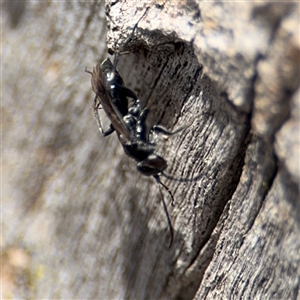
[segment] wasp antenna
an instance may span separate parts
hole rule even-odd
[[[174,201],[174,199],[172,194],[168,188],[161,182],[159,176],[157,175],[152,176],[154,177],[158,185],[161,196],[164,209],[166,215],[169,228],[170,232],[171,240],[170,239],[169,249],[171,248],[173,241],[174,236],[174,232],[171,221],[167,207],[166,203],[165,202],[161,188],[162,185],[167,191],[168,191],[172,198],[172,204]]]
[[[168,187],[162,182],[161,181],[158,175],[156,176],[154,176],[157,182],[165,188],[168,192],[172,200],[171,203],[172,206],[174,206],[174,200],[175,202],[173,195]]]

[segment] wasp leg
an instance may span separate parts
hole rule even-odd
[[[110,124],[110,126],[107,130],[102,133],[104,137],[109,135],[115,131],[115,130],[112,124]]]
[[[168,191],[172,198],[172,204],[174,201],[174,199],[172,194],[168,188],[161,182],[159,176],[157,175],[152,176],[154,177],[158,185],[161,196],[162,197],[162,201],[164,209],[167,219],[170,232],[171,240],[170,239],[169,249],[171,248],[173,241],[174,236],[174,232],[171,221],[168,211],[167,206],[165,202],[161,188],[162,185],[167,191]]]
[[[141,20],[147,13],[147,12],[150,8],[151,7],[147,7],[145,11],[134,26],[132,31],[130,35],[123,45],[121,50],[115,53],[114,62],[114,67],[115,71],[118,63],[118,62],[120,54],[123,52],[122,49],[126,49],[127,45],[132,41],[134,34],[135,31],[138,25]]]
[[[94,100],[94,106],[93,108],[94,112],[94,116],[96,120],[99,130],[103,136],[107,136],[114,132],[115,130],[112,124],[111,123],[109,129],[104,131],[99,114],[98,110],[101,109],[100,105],[102,104],[98,101],[98,96],[96,96]]]
[[[156,125],[152,127],[152,131],[157,132],[155,133],[160,133],[165,135],[170,136],[174,135],[187,128],[187,126],[184,126],[180,127],[174,131],[170,131],[165,128],[164,126],[160,125]]]

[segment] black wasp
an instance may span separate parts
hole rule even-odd
[[[126,87],[121,77],[116,68],[120,52],[114,54],[114,63],[112,63],[108,57],[102,64],[96,64],[92,72],[85,70],[92,75],[91,82],[93,91],[96,95],[94,101],[94,113],[99,129],[103,136],[107,136],[115,131],[126,154],[132,158],[137,162],[137,170],[146,176],[153,176],[158,184],[162,199],[164,209],[167,219],[171,237],[170,248],[173,240],[173,229],[165,201],[161,189],[161,185],[167,190],[172,199],[172,206],[174,201],[173,195],[166,185],[161,182],[160,175],[167,167],[167,163],[165,159],[155,153],[156,145],[154,137],[157,133],[161,133],[165,135],[172,135],[185,128],[180,128],[173,132],[166,130],[163,126],[157,125],[153,126],[149,131],[147,130],[146,121],[149,110],[148,108],[142,108],[139,100],[135,93]],[[103,109],[111,123],[109,128],[104,131],[99,114],[101,108]],[[127,44],[131,38],[138,23],[134,26],[130,39],[124,44]],[[132,101],[134,103],[129,105]]]

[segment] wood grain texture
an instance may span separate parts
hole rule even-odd
[[[18,20],[11,17],[14,8],[3,5],[2,123],[3,146],[2,175],[3,181],[2,256],[3,298],[64,299],[299,299],[300,269],[300,208],[299,199],[300,97],[299,86],[300,78],[299,3],[250,3],[183,1],[132,1],[44,2],[27,1]],[[168,194],[164,192],[175,231],[173,247],[168,251],[169,234],[159,192],[154,180],[138,175],[134,162],[126,157],[115,134],[105,138],[100,135],[92,113],[93,96],[89,75],[84,72],[85,66],[89,69],[106,58],[106,24],[108,28],[107,47],[114,51],[123,50],[118,69],[125,82],[151,110],[147,125],[161,124],[170,129],[191,123],[186,130],[169,139],[159,138],[157,152],[168,160],[168,178],[161,177],[175,196],[175,207],[171,206]],[[147,13],[141,20],[131,42],[122,48],[132,29],[148,7]]]

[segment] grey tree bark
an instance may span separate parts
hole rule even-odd
[[[2,154],[2,298],[63,299],[299,299],[300,269],[300,214],[299,193],[300,165],[299,161],[300,79],[299,3],[168,1],[133,1],[50,2],[2,2],[2,15]],[[161,177],[175,197],[175,207],[171,206],[168,193],[164,193],[175,232],[174,244],[168,251],[169,234],[158,188],[153,180],[138,174],[134,161],[126,157],[115,134],[105,138],[100,135],[92,114],[93,95],[90,85],[90,76],[84,72],[86,66],[90,69],[107,57],[106,40],[106,24],[108,28],[107,47],[113,51],[122,50],[118,69],[126,84],[151,111],[147,121],[148,125],[161,124],[170,129],[189,124],[187,129],[173,137],[159,140],[157,152],[168,160],[168,177]],[[123,46],[134,26],[147,9],[145,16],[140,21],[131,41],[124,50]]]

